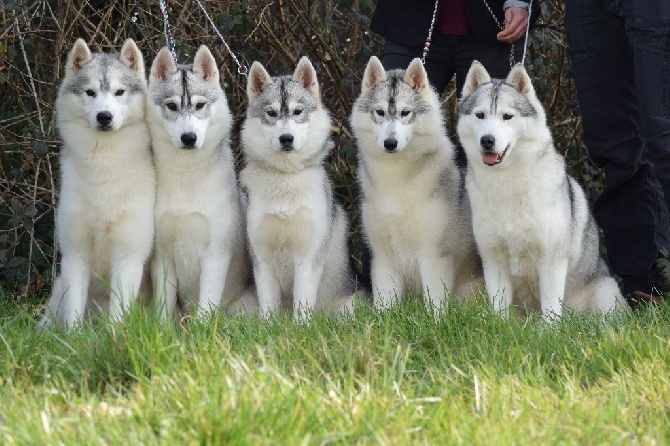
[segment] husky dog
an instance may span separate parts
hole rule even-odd
[[[215,60],[207,47],[201,45],[196,54],[192,65],[177,65],[168,49],[161,49],[154,61],[150,71],[147,121],[150,129],[157,175],[157,187],[155,213],[156,229],[156,250],[152,263],[152,276],[157,303],[165,318],[173,313],[178,295],[182,304],[190,307],[190,301],[197,301],[198,314],[220,307],[224,298],[224,309],[230,310],[239,303],[253,305],[253,301],[239,302],[249,285],[251,264],[247,254],[244,233],[244,216],[234,169],[234,161],[230,145],[232,118],[225,94],[219,83],[219,71]]]
[[[68,55],[64,78],[55,103],[58,129],[63,143],[60,155],[61,183],[60,201],[56,210],[56,232],[62,256],[60,276],[56,279],[42,325],[56,324],[71,329],[91,310],[109,312],[112,318],[119,319],[139,293],[146,262],[151,252],[154,232],[153,211],[155,192],[155,175],[151,157],[148,130],[144,119],[146,86],[143,56],[133,40],[127,39],[118,54],[92,53],[83,39],[78,39]]]
[[[447,136],[438,96],[429,84],[426,72],[420,60],[415,58],[405,70],[385,71],[379,60],[373,56],[365,69],[361,92],[353,107],[351,123],[359,148],[359,179],[362,190],[362,212],[363,228],[372,253],[371,272],[375,308],[387,308],[407,290],[423,295],[425,304],[437,311],[447,304],[449,292],[459,295],[467,290],[481,274],[471,229],[469,206],[459,171],[454,160],[454,148]]]
[[[321,102],[316,73],[310,61],[304,56],[299,62],[292,76],[271,77],[260,63],[254,62],[249,72],[247,87],[248,101],[247,118],[242,128],[241,139],[247,164],[241,173],[240,180],[248,195],[247,231],[252,255],[254,275],[262,315],[267,316],[282,305],[292,305],[295,317],[300,318],[304,311],[307,318],[314,309],[334,310],[347,312],[352,310],[353,281],[348,261],[347,240],[347,220],[345,212],[334,200],[331,183],[322,163],[334,144],[329,139],[330,119]]]
[[[598,228],[591,214],[584,192],[576,180],[566,173],[565,160],[555,149],[543,108],[536,95],[530,79],[522,65],[514,66],[506,80],[492,80],[483,66],[475,60],[467,75],[459,107],[458,135],[466,153],[468,164],[466,184],[472,208],[474,235],[482,258],[486,287],[496,309],[506,316],[512,303],[541,310],[546,321],[560,316],[564,306],[580,311],[608,313],[625,305],[619,289],[600,254]]]

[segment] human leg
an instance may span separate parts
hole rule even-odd
[[[456,85],[458,96],[460,96],[464,82],[473,60],[476,60],[483,64],[493,78],[505,79],[511,68],[510,59],[512,48],[510,44],[499,42],[483,42],[473,35],[463,36],[454,52],[454,69],[456,76]],[[522,51],[518,50],[522,47],[518,43],[514,45],[514,55],[512,63],[520,62]]]
[[[452,58],[452,53],[454,41],[459,38],[455,36],[437,35],[433,35],[432,45],[426,59],[425,67],[429,81],[434,88],[441,94],[446,88],[454,73]],[[395,69],[406,69],[411,61],[415,58],[421,58],[423,46],[406,46],[387,41],[381,56],[381,60],[382,64],[386,70]]]
[[[635,72],[635,84],[639,107],[641,131],[658,179],[663,189],[666,206],[670,209],[670,4],[665,0],[635,0],[621,4],[621,15],[625,22],[625,27],[633,52],[633,64]]]
[[[668,246],[668,211],[663,192],[645,148],[640,125],[638,99],[636,92],[632,49],[620,18],[608,9],[605,0],[567,0],[565,20],[573,74],[576,84],[584,128],[585,143],[595,164],[605,169],[606,186],[594,207],[594,214],[604,233],[611,267],[623,280],[625,294],[639,289],[649,293],[653,285],[659,279],[654,267],[660,248]]]

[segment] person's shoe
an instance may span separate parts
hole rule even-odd
[[[642,291],[637,290],[626,294],[625,297],[627,301],[633,310],[636,310],[650,305],[653,306],[657,306],[663,302],[663,296],[654,288],[650,294],[646,293]]]

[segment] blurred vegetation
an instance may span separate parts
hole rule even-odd
[[[94,0],[28,1],[0,0],[0,295],[20,297],[48,290],[58,261],[54,247],[53,211],[58,199],[58,136],[55,126],[53,106],[66,55],[76,38],[81,37],[95,50],[113,51],[118,49],[126,37],[133,37],[143,52],[147,68],[164,43],[163,22],[159,2],[131,1],[106,2]],[[259,59],[273,74],[292,72],[300,56],[308,55],[316,67],[322,87],[323,98],[333,117],[336,146],[328,162],[340,199],[351,216],[351,247],[355,266],[360,268],[361,244],[355,175],[356,151],[348,122],[352,104],[358,93],[363,70],[370,56],[380,54],[382,40],[367,30],[376,1],[370,0],[245,0],[201,1],[243,66]],[[584,146],[574,86],[570,75],[562,26],[563,0],[542,0],[543,16],[540,26],[531,33],[526,63],[550,120],[559,150],[567,156],[572,173],[583,183],[592,199],[601,188],[602,179],[598,170],[589,162]],[[238,67],[194,0],[165,1],[180,63],[190,62],[198,45],[207,44],[220,64],[222,81],[235,117],[235,139],[246,108],[245,78],[238,73]],[[452,134],[455,116],[456,94],[451,87],[444,96],[445,109]],[[133,27],[130,20],[137,5],[137,19]]]

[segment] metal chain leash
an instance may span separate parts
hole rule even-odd
[[[498,20],[492,9],[486,0],[482,0],[485,6],[489,12],[494,21],[498,27],[498,28],[502,30],[504,27]]]
[[[528,9],[528,15],[525,34],[523,50],[521,61],[521,65],[525,63],[529,33],[532,10],[532,1],[534,0],[529,0]],[[505,19],[502,24],[498,20],[492,9],[486,0],[482,0],[485,6],[489,12],[491,16],[500,30],[503,30],[505,25],[511,23]],[[514,45],[512,42],[511,46],[509,63],[511,68],[513,66],[515,61],[514,49]]]
[[[246,65],[242,65],[234,53],[231,49],[227,42],[219,31],[210,15],[206,11],[200,0],[196,0],[196,2],[200,8],[211,25],[215,32],[226,48],[228,52],[231,56],[237,65],[239,74],[246,77],[248,73],[248,69]]]
[[[489,12],[495,23],[497,27],[501,30],[503,30],[505,25],[510,22],[505,19],[501,25],[489,4],[486,0],[482,0],[485,6]],[[510,69],[514,64],[515,60],[514,49],[514,43],[510,44],[510,50],[509,61]]]
[[[423,65],[425,65],[428,52],[429,52],[431,43],[434,26],[438,10],[439,2],[441,0],[436,0],[435,3],[434,9],[430,26],[428,30],[428,34],[422,52],[422,56],[421,60]]]
[[[169,21],[167,12],[167,8],[164,0],[158,0],[159,5],[163,16],[164,32],[166,43],[174,59],[176,64],[178,60],[176,54],[174,41],[172,37],[171,27]]]
[[[137,0],[133,8],[131,17],[130,21],[131,21],[128,32],[128,37],[135,39],[135,28],[140,8],[141,0]]]
[[[430,25],[428,29],[427,37],[422,50],[422,64],[425,65],[427,56],[429,51],[432,40],[432,36],[439,6],[439,0],[436,0]],[[528,11],[528,17],[526,27],[523,50],[521,61],[522,65],[525,61],[527,49],[533,0],[529,0]],[[487,0],[482,0],[486,8],[489,12],[496,25],[500,30],[504,29],[505,25],[510,23],[505,19],[501,24]],[[515,59],[514,44],[512,43],[510,47],[509,64],[511,68],[515,64]],[[199,4],[200,4],[200,0],[196,0]]]

